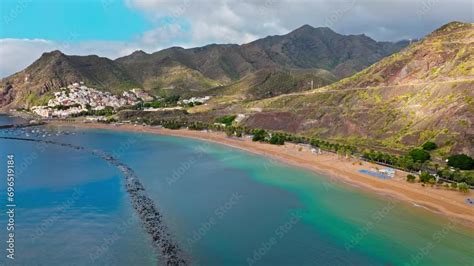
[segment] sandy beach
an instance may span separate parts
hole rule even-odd
[[[381,179],[368,175],[360,173],[360,169],[383,168],[378,165],[353,159],[341,158],[332,153],[314,154],[306,147],[290,143],[280,146],[263,143],[256,143],[247,138],[236,138],[228,137],[222,132],[193,131],[184,129],[172,130],[161,128],[126,124],[122,125],[114,125],[95,123],[69,122],[55,121],[49,123],[55,125],[62,125],[123,131],[143,132],[164,135],[177,136],[209,141],[225,145],[268,157],[290,165],[304,168],[328,177],[329,182],[347,183],[352,184],[363,190],[391,196],[406,202],[414,206],[424,207],[438,214],[444,215],[474,229],[474,207],[465,203],[466,198],[474,196],[472,190],[467,194],[443,188],[432,187],[428,185],[423,187],[420,183],[409,183],[405,180],[406,172],[397,170],[394,179]]]

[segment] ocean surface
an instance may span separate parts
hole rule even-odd
[[[316,174],[235,149],[216,144],[183,138],[113,131],[43,126],[13,130],[0,130],[0,136],[44,139],[102,150],[112,155],[133,169],[162,214],[171,235],[193,265],[474,265],[474,232],[426,210],[380,195],[371,194]],[[86,152],[48,144],[0,139],[0,169],[2,176],[0,183],[0,263],[7,265],[155,265],[163,259],[153,249],[149,238],[131,206],[121,173],[112,165]],[[15,261],[6,258],[7,222],[6,168],[8,154],[13,154],[15,159]],[[0,124],[9,124],[13,119],[0,115]]]

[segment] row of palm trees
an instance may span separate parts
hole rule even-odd
[[[440,176],[446,179],[458,182],[464,182],[470,185],[474,185],[474,179],[469,173],[465,174],[459,171],[449,171],[446,169],[439,169],[436,163],[434,169],[430,168],[429,161],[421,161],[417,160],[408,154],[404,155],[397,155],[384,152],[365,149],[362,150],[353,145],[344,144],[332,142],[314,137],[303,136],[286,132],[264,130],[264,129],[254,129],[242,126],[227,125],[220,123],[210,123],[199,121],[190,121],[175,119],[165,119],[167,120],[141,121],[152,125],[160,125],[169,129],[174,129],[187,128],[190,130],[207,130],[225,132],[228,137],[235,137],[252,136],[253,141],[264,142],[277,145],[282,145],[286,142],[298,144],[306,144],[325,151],[335,153],[342,157],[353,157],[398,169],[410,172],[422,172],[436,173]]]

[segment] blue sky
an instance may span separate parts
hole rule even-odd
[[[364,34],[379,41],[394,41],[420,38],[443,25],[452,21],[473,22],[474,1],[470,0],[0,0],[0,77],[8,76],[28,66],[45,52],[58,49],[67,54],[85,55],[94,54],[114,59],[140,49],[150,53],[172,46],[192,47],[215,43],[246,43],[270,35],[285,34],[305,24],[317,27],[329,27],[341,34]]]
[[[60,41],[67,40],[73,38],[77,41],[90,40],[130,40],[155,26],[140,12],[127,7],[123,1],[113,0],[106,0],[102,1],[92,0],[57,0],[53,1],[49,0],[1,0],[1,7],[2,25],[0,29],[0,38],[36,38]]]

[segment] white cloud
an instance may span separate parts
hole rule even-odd
[[[40,55],[45,51],[50,50],[55,47],[54,43],[50,41],[38,39],[0,39],[0,76],[5,76],[13,73],[18,71],[32,63],[32,58],[36,58]]]
[[[348,34],[360,34],[364,33],[378,40],[385,40],[396,41],[407,37],[418,38],[444,24],[454,20],[473,22],[473,8],[474,2],[470,0],[202,0],[198,1],[186,0],[126,0],[128,6],[140,10],[155,19],[168,17],[180,21],[186,21],[190,26],[188,35],[190,43],[194,45],[202,45],[212,42],[224,42],[243,43],[258,37],[285,33],[304,24],[309,24],[316,27],[321,26],[328,26],[341,33]]]
[[[145,46],[150,47],[158,46],[162,47],[166,45],[173,45],[178,42],[182,39],[186,37],[185,31],[183,29],[181,25],[175,24],[170,24],[153,29],[144,33],[139,40],[139,44],[140,43]]]

